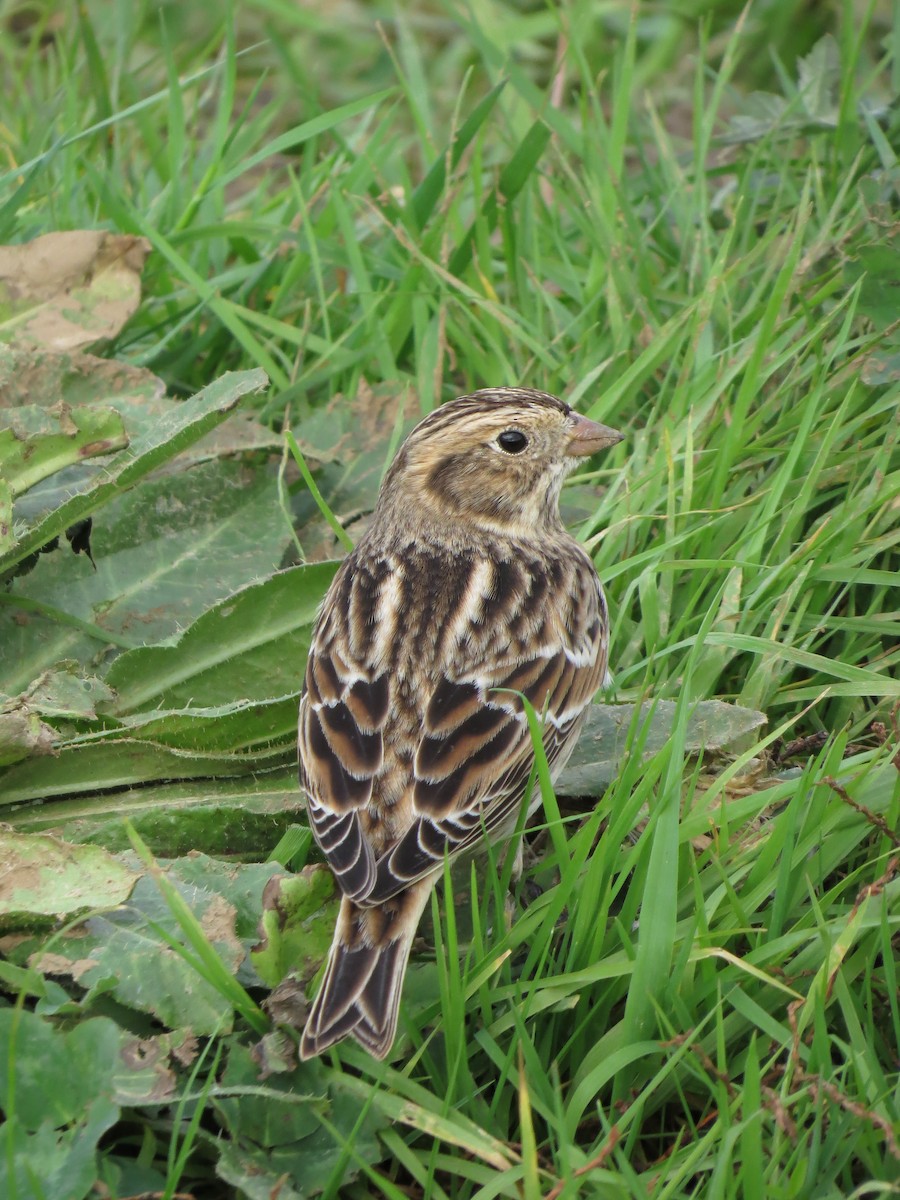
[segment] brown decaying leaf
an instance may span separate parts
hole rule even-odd
[[[101,231],[78,230],[49,233],[21,245],[0,247],[0,305],[11,313],[0,327],[0,339],[57,351],[69,351],[115,337],[140,303],[140,273],[152,245],[144,238]]]
[[[42,721],[38,713],[21,697],[10,699],[0,696],[0,765],[7,765],[34,755],[49,755],[55,753],[56,734],[53,728]]]
[[[105,359],[87,353],[51,354],[38,347],[17,346],[0,351],[0,408],[3,412],[3,424],[11,426],[18,436],[26,437],[35,430],[18,425],[15,408],[37,406],[51,411],[57,405],[61,416],[65,406],[74,407],[93,403],[112,404],[117,397],[141,396],[147,404],[161,401],[165,394],[165,384],[149,370],[113,360]]]

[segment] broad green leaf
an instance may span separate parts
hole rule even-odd
[[[0,474],[7,482],[14,498],[50,475],[90,458],[104,456],[127,447],[128,441],[121,415],[116,410],[91,407],[84,407],[58,413],[60,432],[29,436],[18,433],[11,427],[0,430]]]
[[[590,707],[575,750],[556,780],[555,789],[560,796],[599,795],[616,776],[622,757],[627,752],[630,730],[635,719],[635,705],[594,704]],[[766,723],[765,714],[719,701],[704,701],[696,705],[689,714],[685,736],[685,751],[689,753],[709,752],[742,748],[746,737]],[[671,736],[678,707],[674,700],[642,704],[637,719],[642,739],[642,753],[649,758],[661,749]]]
[[[263,1088],[258,1085],[259,1067],[245,1046],[232,1045],[222,1083],[222,1093],[233,1087],[238,1095],[213,1095],[213,1103],[230,1137],[221,1141],[216,1173],[253,1200],[269,1200],[275,1188],[279,1197],[308,1197],[322,1190],[345,1155],[344,1143],[353,1146],[344,1182],[352,1180],[358,1172],[358,1161],[377,1162],[383,1155],[376,1135],[388,1122],[375,1106],[367,1108],[337,1072],[326,1071],[319,1060],[301,1064],[291,1072],[269,1075]],[[250,1095],[239,1094],[245,1088],[253,1089]]]
[[[49,801],[56,797],[96,794],[100,812],[128,811],[117,796],[102,794],[112,789],[146,786],[158,781],[186,780],[209,780],[217,777],[240,776],[265,767],[285,767],[284,754],[274,755],[271,763],[261,762],[259,757],[243,758],[238,755],[193,755],[142,741],[125,739],[94,744],[86,742],[62,748],[58,755],[16,764],[0,775],[0,805],[32,800]],[[74,816],[84,809],[73,804],[69,807]],[[150,805],[153,793],[149,789],[144,804]],[[20,819],[27,809],[11,814]],[[94,812],[93,802],[87,799],[86,804]],[[204,783],[197,785],[201,797]],[[140,811],[142,804],[133,806]]]
[[[55,937],[48,952],[33,944],[29,945],[31,966],[60,980],[76,979],[78,987],[113,996],[122,1005],[150,1015],[168,1029],[188,1029],[200,1036],[232,1028],[233,1012],[230,1003],[193,966],[171,948],[138,907],[129,906],[118,913],[89,919],[74,936]],[[158,896],[154,883],[147,878],[140,880],[133,897],[135,906],[146,903],[151,892]],[[216,901],[208,895],[203,902],[195,893],[193,899],[202,917]],[[171,919],[156,906],[148,906],[164,929],[171,927]],[[238,966],[232,947],[232,964]],[[175,930],[170,935],[180,941]]]
[[[216,1106],[225,1118],[225,1124],[242,1139],[247,1139],[267,1148],[299,1141],[315,1133],[320,1127],[317,1111],[322,1112],[324,1075],[320,1062],[312,1062],[295,1068],[289,1081],[281,1077],[267,1083],[268,1096],[258,1097],[248,1105],[242,1097],[216,1099]],[[236,1044],[229,1049],[228,1063],[222,1078],[223,1090],[258,1083],[258,1068],[248,1047]],[[291,1095],[306,1103],[291,1103]]]
[[[24,1128],[34,1132],[47,1122],[54,1128],[73,1124],[81,1120],[85,1107],[100,1097],[113,1098],[113,1082],[119,1048],[124,1034],[111,1019],[101,1018],[86,1020],[66,1033],[33,1013],[6,1008],[0,1010],[0,1106],[6,1114],[14,1112]]]
[[[76,522],[95,512],[122,491],[132,486],[153,470],[172,458],[219,424],[237,404],[242,396],[265,385],[266,377],[262,371],[252,370],[238,373],[227,374],[189,400],[181,402],[154,424],[150,430],[132,437],[128,449],[120,452],[106,464],[103,473],[74,483],[69,496],[41,517],[22,534],[14,550],[0,558],[0,573],[11,568]]]
[[[96,719],[96,703],[113,699],[113,693],[100,679],[82,675],[75,662],[60,663],[60,670],[42,673],[27,691],[14,698],[8,698],[0,694],[0,768],[30,756],[54,753],[60,738],[56,730],[42,718]]]
[[[6,554],[13,548],[15,541],[13,526],[13,502],[12,491],[7,481],[0,477],[0,556]]]
[[[5,596],[0,596],[0,684],[6,691],[24,690],[37,675],[62,659],[88,660],[106,651],[110,640],[118,646],[165,640],[187,626],[209,607],[249,581],[277,570],[292,533],[278,506],[277,480],[273,471],[219,458],[172,474],[157,474],[115,499],[95,517],[92,534],[93,566],[83,556],[59,553],[42,555],[32,571],[12,581]]]
[[[208,778],[213,769],[225,774],[221,764],[207,762],[204,776],[183,782],[143,783],[143,760],[168,779],[183,761],[171,756],[135,761],[135,787],[100,792],[88,758],[87,776],[81,779],[82,793],[37,804],[20,804],[2,816],[19,831],[57,830],[67,839],[95,843],[115,852],[127,850],[130,844],[123,824],[126,816],[155,855],[169,857],[183,855],[202,845],[207,853],[258,859],[266,856],[288,827],[295,823],[302,799],[295,767],[256,771],[233,777]]]
[[[67,1033],[56,1029],[32,1013],[7,1009],[0,1012],[0,1067],[3,1071],[0,1100],[8,1119],[0,1133],[0,1194],[7,1196],[51,1196],[56,1200],[82,1200],[92,1189],[97,1176],[96,1149],[99,1139],[117,1121],[120,1112],[113,1095],[115,1066],[124,1035],[110,1019],[98,1019],[85,1022]]]
[[[741,99],[741,111],[730,116],[727,133],[722,140],[731,144],[758,141],[786,125],[787,103],[783,97],[766,92],[755,92]]]
[[[229,703],[238,697],[259,700],[283,696],[299,688],[307,654],[312,621],[336,569],[336,563],[318,563],[289,568],[258,584],[251,584],[220,603],[197,619],[173,645],[137,649],[122,655],[113,663],[106,681],[118,694],[111,713],[120,715],[142,709],[205,706]]]
[[[277,746],[289,753],[296,740],[298,695],[296,691],[289,695],[255,703],[239,700],[229,704],[209,707],[142,712],[122,718],[122,729],[131,735],[177,749],[194,753],[242,754],[266,748],[271,753]],[[110,731],[110,738],[118,736],[117,731]]]
[[[120,1105],[158,1104],[172,1098],[176,1079],[169,1065],[172,1052],[184,1053],[182,1035],[139,1039],[107,1017],[90,1018],[67,1030],[29,1011],[7,1008],[0,1010],[0,1105],[7,1119],[0,1131],[0,1193],[5,1197],[47,1196],[57,1200],[81,1200],[90,1193],[97,1178],[96,1147],[100,1138],[118,1119]]]
[[[180,403],[165,398],[165,385],[151,371],[84,353],[57,354],[0,342],[0,408],[3,423],[20,443],[37,446],[43,442],[58,443],[63,434],[77,439],[78,430],[70,415],[77,412],[85,423],[118,421],[118,434],[123,434],[122,447],[141,433],[150,433],[158,420]],[[68,466],[61,460],[57,472],[33,481],[28,491],[19,495],[15,505],[16,520],[25,526],[34,525],[78,490],[85,489],[111,465],[96,457],[77,455]]]
[[[199,1035],[230,1028],[233,1015],[230,1001],[176,950],[180,945],[191,958],[194,952],[155,879],[146,874],[137,879],[128,901],[106,915],[89,917],[81,926],[50,937],[33,937],[15,946],[10,957],[62,981],[75,980],[80,989],[111,995],[124,1006],[151,1015],[171,1030],[187,1029]],[[199,853],[162,864],[167,880],[195,917],[202,934],[227,972],[247,983],[259,983],[246,954],[257,935],[264,892],[269,881],[280,872],[277,864],[257,863],[244,866],[217,861]],[[126,860],[136,866],[133,855]]]
[[[851,283],[862,277],[862,284],[859,303],[862,311],[881,329],[895,326],[898,316],[898,290],[900,286],[900,248],[887,242],[878,242],[860,246],[857,250],[855,259],[845,265],[845,276]]]
[[[0,831],[0,928],[29,927],[38,923],[72,917],[89,910],[115,907],[128,898],[138,876],[99,847],[71,844],[45,834],[26,834]]]
[[[271,878],[265,890],[259,931],[261,939],[251,952],[251,961],[260,978],[270,987],[275,987],[290,973],[297,973],[301,979],[308,978],[324,960],[331,942],[339,900],[333,874],[324,866],[311,866],[294,875],[276,875]]]
[[[32,1132],[23,1129],[15,1115],[0,1127],[0,1194],[7,1197],[36,1197],[42,1200],[81,1200],[93,1193],[98,1174],[96,1148],[101,1138],[118,1120],[119,1108],[104,1096],[92,1100],[82,1111],[79,1124],[63,1129],[54,1129],[49,1120]],[[52,1088],[57,1081],[54,1071],[48,1085]]]
[[[87,354],[51,355],[0,345],[0,408],[5,410],[4,420],[21,438],[57,432],[54,414],[93,409],[119,412],[130,437],[149,436],[160,421],[170,418],[184,402],[166,396],[164,383],[149,370]],[[180,470],[193,463],[252,450],[280,448],[282,439],[247,412],[237,411],[184,450],[167,469]],[[31,523],[66,499],[76,487],[102,473],[105,464],[84,460],[77,469],[68,469],[60,478],[45,480],[17,505],[17,513]]]
[[[185,856],[161,861],[169,879],[184,887],[188,896],[190,889],[197,889],[198,893],[211,893],[221,897],[233,913],[227,936],[229,941],[237,938],[242,943],[241,962],[245,951],[259,937],[259,925],[263,909],[263,897],[275,879],[279,878],[280,869],[277,863],[261,861],[242,863],[223,861],[204,852],[195,850]],[[206,932],[215,944],[215,928],[211,917],[206,918]],[[257,848],[260,859],[267,847],[262,845]],[[221,925],[221,904],[218,919]]]
[[[171,1099],[175,1090],[175,1076],[168,1063],[174,1051],[185,1057],[183,1034],[139,1039],[107,1017],[91,1018],[66,1031],[32,1012],[7,1008],[0,1011],[0,1103],[7,1119],[0,1132],[0,1194],[7,1198],[42,1195],[58,1200],[80,1200],[92,1191],[97,1178],[96,1147],[100,1137],[117,1121],[121,1105],[158,1104]]]

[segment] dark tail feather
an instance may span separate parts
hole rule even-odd
[[[418,882],[399,895],[373,908],[365,908],[343,898],[323,980],[312,1006],[300,1043],[300,1058],[306,1061],[348,1036],[352,1036],[377,1059],[387,1056],[395,1036],[401,990],[411,946],[421,915],[434,883],[433,876]]]

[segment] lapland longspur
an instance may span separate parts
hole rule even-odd
[[[299,1049],[304,1060],[351,1035],[378,1059],[386,1056],[394,1039],[403,976],[418,922],[444,861],[475,845],[483,837],[500,838],[511,833],[533,761],[532,743],[519,692],[543,715],[543,741],[551,767],[558,772],[572,751],[587,707],[607,672],[608,620],[603,591],[590,557],[561,524],[558,505],[563,479],[580,459],[622,440],[619,433],[587,419],[553,396],[517,387],[477,391],[441,406],[416,425],[386,473],[370,528],[340,568],[320,610],[308,659],[299,718],[300,776],[313,833],[338,881],[343,899],[322,983],[311,1009]]]

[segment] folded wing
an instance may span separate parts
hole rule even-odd
[[[365,611],[354,593],[354,573],[344,572],[344,602],[326,604],[330,622],[319,631],[309,656],[300,720],[301,783],[308,795],[311,827],[345,895],[360,904],[376,906],[441,867],[446,856],[454,856],[513,820],[533,763],[533,744],[521,696],[542,716],[542,741],[551,766],[567,754],[589,703],[606,673],[607,645],[606,609],[591,562],[575,546],[552,578],[532,576],[541,564],[483,560],[459,564],[460,581],[447,577],[445,593],[456,598],[446,614],[432,611],[427,629],[415,621],[416,609],[395,571],[368,599],[371,628],[366,646],[352,625],[353,614]],[[368,831],[386,803],[378,788],[389,773],[395,784],[400,763],[403,798],[391,839],[374,840]],[[373,651],[378,626],[381,644],[393,646],[393,660]],[[421,568],[428,579],[443,577],[431,563]],[[415,679],[415,708],[410,716],[410,679]],[[485,630],[492,631],[493,645],[484,644]]]

